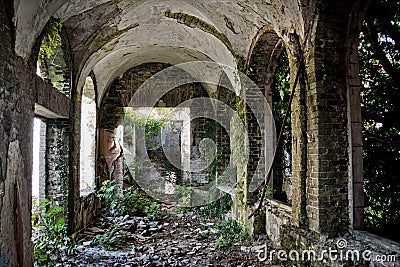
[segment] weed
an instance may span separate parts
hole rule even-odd
[[[61,207],[56,205],[49,207],[50,201],[46,199],[37,206],[37,212],[32,214],[33,235],[32,239],[34,246],[34,266],[52,266],[61,259],[74,253],[76,245],[74,234],[70,238],[67,234],[67,227],[62,216],[64,209]]]
[[[161,206],[158,204],[154,202],[151,203],[151,204],[145,207],[144,212],[146,215],[146,217],[152,220],[154,220],[158,217],[160,217]]]
[[[124,243],[126,235],[121,232],[121,228],[118,224],[113,224],[105,233],[101,235],[99,234],[91,241],[90,245],[92,246],[96,246],[104,248],[106,250],[114,250]]]
[[[97,196],[103,200],[103,205],[105,213],[112,216],[132,215],[134,214],[140,216],[146,216],[150,219],[154,220],[163,216],[161,205],[157,203],[152,199],[144,192],[142,190],[131,187],[122,190],[122,195],[118,192],[119,188],[114,181],[108,180],[103,183],[101,188],[97,194]]]
[[[210,202],[204,205],[199,207],[195,207],[179,206],[177,207],[177,211],[182,214],[192,211],[199,215],[200,216],[208,218],[209,217],[218,217],[222,218],[225,214],[231,210],[232,200],[230,195],[226,194],[216,201]]]
[[[250,238],[248,234],[245,230],[239,223],[234,220],[230,219],[229,219],[218,222],[214,227],[217,231],[218,229],[219,236],[217,240],[216,239],[216,244],[217,248],[227,249],[233,245],[231,244],[238,242],[242,242],[246,243],[249,242]]]

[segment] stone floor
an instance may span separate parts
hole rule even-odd
[[[235,243],[224,249],[217,248],[216,241],[219,235],[214,226],[216,219],[206,219],[190,213],[184,215],[180,214],[161,221],[152,221],[146,218],[129,216],[113,218],[109,217],[99,219],[94,226],[85,230],[80,236],[83,244],[78,246],[76,255],[60,262],[57,266],[138,266],[244,266],[266,266],[262,263],[257,258],[259,248],[266,244],[267,240],[251,240],[251,244]],[[125,243],[114,251],[110,251],[91,245],[91,241],[95,235],[104,233],[105,229],[115,224],[119,225],[125,235]]]

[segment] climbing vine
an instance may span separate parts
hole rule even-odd
[[[54,164],[54,169],[57,176],[60,182],[61,196],[61,203],[60,203],[63,208],[64,217],[66,218],[67,205],[68,201],[68,162],[65,156],[67,152],[64,148],[65,148],[65,144],[63,138],[63,134],[62,130],[58,130],[60,131],[56,131],[54,137],[55,143],[54,150],[55,148],[54,154],[57,155]]]

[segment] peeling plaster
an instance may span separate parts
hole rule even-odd
[[[270,25],[284,41],[288,32],[296,32],[301,38],[305,31],[304,20],[315,1],[310,1],[307,5],[298,0],[277,0],[267,4],[264,0],[188,1],[167,0],[162,2],[154,0],[149,1],[133,0],[84,0],[70,1],[62,0],[33,2],[26,0],[15,1],[17,31],[16,44],[16,53],[27,58],[36,39],[51,16],[59,17],[63,23],[71,23],[73,28],[69,28],[68,37],[74,45],[74,65],[77,88],[82,88],[85,80],[92,70],[96,74],[99,92],[98,97],[99,104],[104,91],[113,79],[132,67],[148,62],[162,62],[172,64],[177,64],[195,59],[208,60],[236,67],[236,57],[247,57],[253,40],[261,28]],[[98,16],[89,14],[103,14],[107,20],[97,25]],[[81,27],[74,28],[73,17]],[[89,33],[88,38],[82,38],[82,32]]]

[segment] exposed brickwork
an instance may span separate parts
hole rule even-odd
[[[298,226],[306,226],[309,222],[310,218],[307,217],[306,210],[306,197],[308,197],[312,200],[316,201],[317,196],[312,189],[318,187],[317,180],[307,177],[307,172],[309,167],[307,164],[308,153],[307,155],[307,122],[308,120],[306,116],[307,112],[306,102],[305,98],[306,90],[304,83],[304,73],[299,75],[299,79],[303,79],[303,82],[300,82],[296,88],[294,98],[292,103],[291,112],[292,140],[292,166],[293,188],[292,202],[293,214],[293,221],[292,223]],[[298,70],[299,58],[289,57],[290,67],[291,86],[293,86],[296,75]],[[316,220],[316,218],[311,218],[311,220]],[[309,186],[307,189],[307,182]]]
[[[47,149],[46,158],[47,173],[46,178],[46,197],[50,200],[53,205],[58,205],[67,208],[68,185],[69,171],[68,165],[69,159],[69,147],[70,125],[69,120],[51,120],[47,120],[46,151]]]
[[[348,22],[347,18],[350,11],[351,4],[333,2],[329,4],[320,4],[319,8],[324,18],[316,21],[316,28],[315,47],[314,51],[307,55],[307,67],[309,86],[307,93],[307,133],[312,142],[308,142],[307,171],[307,184],[307,214],[310,220],[309,225],[312,230],[333,236],[347,231],[349,223],[348,210],[348,166],[349,162],[348,151],[347,124],[347,91],[345,61],[345,42]]]
[[[255,90],[259,90],[262,92],[271,108],[272,108],[272,95],[271,88],[278,58],[284,47],[282,41],[276,33],[268,27],[264,27],[259,32],[255,38],[256,42],[253,45],[248,60],[249,78],[259,87]],[[262,179],[265,177],[269,167],[270,161],[264,162],[259,162],[260,158],[260,155],[267,155],[268,151],[264,150],[266,149],[271,151],[275,149],[274,144],[267,143],[266,140],[262,140],[261,136],[266,134],[264,129],[271,126],[266,126],[264,121],[260,125],[257,121],[252,111],[248,107],[247,114],[247,125],[249,134],[250,150],[248,170],[248,176],[251,177],[254,173],[258,164],[261,164],[264,171],[258,175]],[[258,96],[253,94],[249,91],[247,93],[246,98],[256,102]],[[256,200],[258,191],[250,197],[252,203]],[[262,118],[270,112],[264,111],[259,111]],[[272,178],[269,186],[273,186]],[[280,187],[279,192],[283,189]],[[265,158],[260,160],[265,161]]]
[[[114,81],[105,95],[100,113],[100,128],[107,129],[113,131],[118,125],[122,123],[123,116],[123,112],[122,108],[129,105],[131,98],[144,82],[157,73],[170,66],[170,65],[162,63],[148,63],[131,69],[127,72],[119,79]],[[188,83],[180,86],[170,91],[161,98],[165,107],[174,107],[190,99],[200,97],[208,97],[207,93],[200,83]],[[191,145],[194,150],[191,154],[192,160],[198,154],[197,147],[203,138],[208,138],[215,139],[215,133],[210,133],[210,130],[215,130],[207,119],[203,118],[197,118],[191,122],[192,143]],[[192,113],[197,114],[202,114],[205,109],[201,107],[192,107]],[[208,179],[210,175],[207,169],[202,172],[195,174],[192,173],[193,177],[200,175]],[[171,80],[175,80],[179,79],[179,74],[171,74]]]
[[[69,232],[87,226],[97,214],[98,203],[93,194],[80,198],[79,174],[81,90],[75,83],[91,71],[101,74],[101,65],[110,67],[112,73],[129,59],[145,61],[147,47],[157,52],[151,61],[159,60],[182,62],[207,58],[232,52],[231,58],[224,63],[233,63],[233,56],[243,57],[250,50],[247,62],[253,71],[250,76],[265,93],[269,103],[271,78],[275,69],[275,56],[273,49],[281,38],[288,46],[292,86],[297,72],[300,51],[295,49],[304,41],[310,18],[314,21],[307,43],[291,112],[292,136],[292,168],[293,190],[292,209],[282,206],[278,209],[265,211],[268,226],[286,224],[281,228],[266,227],[275,238],[279,237],[285,247],[311,247],[325,237],[337,237],[351,230],[350,218],[355,229],[362,227],[363,213],[362,147],[360,128],[358,63],[356,58],[357,40],[362,14],[355,11],[364,9],[364,0],[344,1],[259,1],[252,7],[249,1],[243,1],[231,12],[241,10],[240,15],[227,21],[219,21],[223,12],[208,10],[200,3],[193,4],[199,14],[191,14],[188,7],[185,14],[176,9],[166,14],[164,7],[158,11],[157,21],[147,22],[124,1],[101,4],[90,2],[83,12],[79,10],[81,3],[68,3],[68,14],[57,14],[65,19],[65,40],[71,40],[71,52],[68,43],[64,43],[68,64],[73,58],[71,81],[71,100],[62,95],[35,75],[36,66],[34,60],[38,47],[31,50],[32,42],[48,19],[60,6],[54,2],[53,11],[48,10],[49,1],[39,1],[32,6],[44,16],[32,13],[34,18],[12,17],[14,6],[19,6],[22,13],[30,13],[22,7],[24,1],[0,1],[0,244],[0,266],[32,266],[31,222],[32,128],[35,103],[49,110],[49,115],[36,110],[37,115],[46,117],[46,196],[56,204],[67,205]],[[100,106],[99,128],[114,130],[122,121],[122,107],[127,105],[134,92],[151,76],[170,65],[163,63],[146,63],[130,70],[114,81],[107,90]],[[248,165],[238,164],[238,171],[244,170],[247,175],[234,176],[238,184],[235,194],[233,212],[238,220],[252,233],[255,219],[246,219],[256,198],[248,193],[248,179],[263,151],[260,130],[264,126],[256,123],[253,115],[247,111],[247,124],[250,134],[250,161]],[[242,158],[243,133],[236,132],[232,142],[222,128],[216,127],[217,146],[223,148],[216,171],[222,171],[229,160],[227,148],[233,143],[233,158],[239,162]],[[190,98],[208,95],[204,85],[192,83],[176,88],[162,98],[167,107],[173,107]],[[220,88],[215,97],[231,106],[244,118],[247,105],[234,95]],[[166,26],[170,27],[162,37],[168,41],[160,45],[147,43],[144,37],[148,32],[139,31],[148,28]],[[192,124],[193,146],[197,146],[200,140],[208,135],[209,125],[204,119]],[[138,30],[138,45],[131,51],[129,46]],[[266,31],[264,36],[260,31],[251,45],[249,41],[260,28]],[[59,69],[57,74],[70,76],[70,71]],[[15,54],[14,48],[27,57],[23,59]],[[24,36],[29,37],[28,44],[20,44]],[[23,26],[36,31],[28,34]],[[199,49],[192,54],[179,53]],[[245,92],[250,99],[256,97],[249,92]],[[164,56],[162,49],[173,53]],[[237,122],[232,122],[229,127],[233,129]],[[245,25],[253,25],[248,32]],[[132,22],[128,16],[137,16]],[[112,76],[98,75],[101,79]],[[272,11],[264,17],[266,9]],[[102,85],[111,81],[101,80]],[[221,8],[232,8],[222,4]],[[180,78],[172,75],[171,80]],[[215,1],[214,8],[221,1]],[[170,30],[174,33],[168,36]]]
[[[34,76],[36,90],[35,97],[35,103],[45,108],[47,110],[40,110],[40,108],[35,111],[38,115],[44,116],[68,118],[70,109],[70,99],[64,94],[55,89],[50,83],[43,81],[39,76]]]

